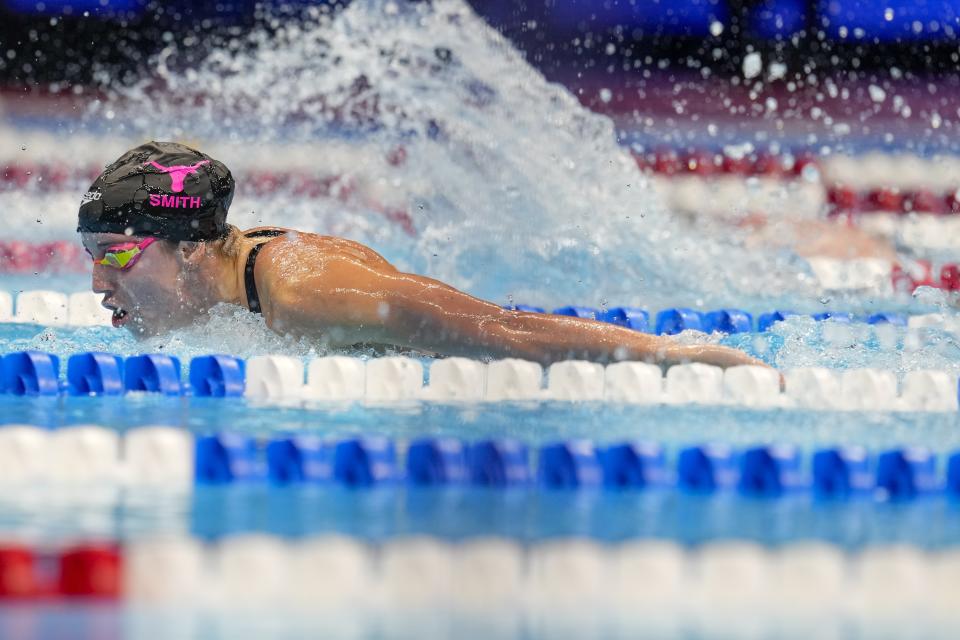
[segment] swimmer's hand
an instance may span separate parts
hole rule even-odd
[[[724,368],[742,365],[758,366],[766,368],[772,368],[770,365],[739,350],[717,345],[687,345],[683,346],[677,345],[673,350],[670,357],[661,362],[666,366],[686,362],[700,362]],[[779,383],[780,391],[785,391],[786,386],[783,374],[779,373]]]
[[[713,344],[697,345],[678,345],[668,337],[660,337],[666,343],[662,349],[662,355],[655,361],[659,364],[671,365],[689,362],[699,362],[725,368],[742,365],[760,366],[770,368],[768,364],[740,350]]]

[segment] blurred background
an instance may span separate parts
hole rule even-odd
[[[936,111],[942,120],[934,131],[915,140],[896,140],[901,145],[945,144],[956,114],[960,1],[948,0],[870,2],[865,0],[687,0],[646,2],[571,0],[494,0],[469,3],[486,21],[507,36],[548,79],[564,83],[586,106],[615,116],[622,130],[685,144],[665,119],[681,122],[707,117],[730,121],[771,116],[755,96],[759,92],[782,103],[775,116],[782,124],[781,135],[794,135],[817,124],[830,128],[811,109],[831,114],[835,124],[844,121],[849,130],[833,131],[835,139],[865,136],[890,144],[878,134],[878,121],[914,124],[906,129],[921,135]],[[91,90],[134,81],[150,69],[154,57],[175,38],[188,59],[200,60],[225,36],[237,36],[262,25],[264,13],[293,15],[325,5],[335,12],[347,2],[219,2],[215,3],[118,1],[44,2],[6,0],[0,4],[0,39],[5,53],[0,59],[0,80],[8,92],[61,93],[81,86]],[[873,106],[872,84],[891,95],[866,124],[854,121],[864,106]],[[900,92],[911,106],[911,117],[899,112],[891,98]],[[829,91],[822,82],[833,78],[844,92]],[[936,91],[926,90],[935,81]]]

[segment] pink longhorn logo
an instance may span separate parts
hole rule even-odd
[[[192,165],[182,165],[166,167],[154,161],[143,164],[149,164],[158,169],[163,173],[170,174],[171,178],[171,188],[174,193],[183,192],[184,181],[187,176],[197,172],[198,167],[203,165],[209,163],[209,160],[205,160]]]

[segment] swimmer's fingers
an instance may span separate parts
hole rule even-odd
[[[749,365],[770,368],[770,365],[738,349],[717,345],[678,345],[671,340],[670,345],[660,350],[664,355],[663,361],[668,365],[690,362],[701,362],[726,369],[735,366]]]

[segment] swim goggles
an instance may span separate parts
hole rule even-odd
[[[115,268],[121,270],[128,270],[136,263],[142,253],[147,247],[156,242],[157,238],[152,237],[148,237],[137,243],[124,243],[111,246],[107,249],[102,259],[94,258],[94,264],[98,264]]]

